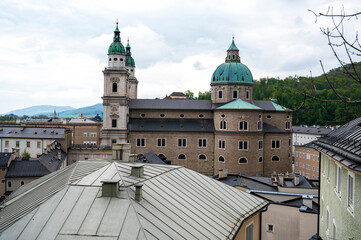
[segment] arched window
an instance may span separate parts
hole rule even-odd
[[[218,160],[220,161],[218,162],[224,162],[225,160],[223,156],[220,156]]]
[[[245,164],[249,162],[248,161],[245,157],[241,157],[239,160],[240,165],[241,164]]]
[[[117,92],[117,83],[113,83],[112,86],[112,92]]]
[[[259,157],[259,161],[258,159],[259,163],[263,162],[263,158],[261,157]]]
[[[21,181],[21,186],[24,185],[24,181]]]
[[[184,154],[180,154],[178,157],[179,160],[183,160],[187,158],[186,157]]]
[[[163,154],[159,154],[158,157],[163,160],[166,160],[167,159],[165,155]]]
[[[280,160],[278,156],[273,156],[272,159],[272,161],[279,161]]]
[[[206,155],[202,154],[198,156],[198,160],[206,160]]]
[[[223,130],[227,129],[227,122],[225,120],[221,120],[220,123],[220,129],[224,129]]]

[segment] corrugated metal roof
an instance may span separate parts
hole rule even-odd
[[[144,176],[139,178],[130,175],[133,163],[126,163],[101,160],[91,160],[78,162],[63,169],[22,187],[17,190],[4,205],[6,206],[0,213],[0,239],[14,239],[18,238],[33,239],[168,239],[230,239],[234,237],[243,220],[259,210],[267,204],[265,200],[231,187],[191,170],[179,166],[144,164]],[[107,179],[119,179],[120,188],[117,197],[101,197],[101,181]],[[138,203],[135,199],[135,187],[136,183],[143,183],[143,200]]]

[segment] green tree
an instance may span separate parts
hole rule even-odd
[[[186,95],[187,99],[194,99],[194,93],[189,90],[187,90],[187,91],[183,93]]]
[[[30,158],[30,154],[27,150],[26,152],[26,149],[22,152],[21,157],[23,157]]]

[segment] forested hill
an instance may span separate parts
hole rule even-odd
[[[333,103],[320,101],[310,98],[306,98],[300,92],[304,91],[309,94],[318,98],[328,100],[338,98],[331,88],[323,75],[311,78],[303,77],[288,77],[284,79],[268,78],[255,81],[253,97],[254,100],[262,100],[277,99],[279,104],[290,109],[299,109],[293,112],[293,124],[322,125],[340,125],[361,115],[361,104],[350,104],[339,102]],[[348,97],[352,100],[361,100],[361,84],[352,79],[351,77],[344,73],[344,71],[341,67],[336,69],[330,70],[327,74],[331,83],[337,91],[344,97]],[[354,65],[357,71],[361,76],[361,62]],[[304,101],[304,105],[300,108],[300,107]]]

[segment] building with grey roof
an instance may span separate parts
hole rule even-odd
[[[302,146],[306,144],[316,140],[323,136],[324,136],[331,132],[336,127],[320,126],[316,125],[310,126],[304,125],[300,125],[298,126],[293,126],[292,129],[293,149],[293,153],[295,153],[295,149],[294,146]]]
[[[361,145],[361,116],[334,130],[327,135],[314,142],[313,146],[319,152],[320,160],[320,171],[319,175],[320,181],[320,209],[318,235],[323,239],[361,239]]]
[[[138,80],[135,76],[135,64],[123,60],[131,56],[130,44],[123,50],[119,31],[115,29],[113,41],[108,50],[108,66],[104,69],[103,120],[101,145],[123,144],[130,143],[132,154],[144,154],[152,152],[165,158],[175,164],[184,166],[208,175],[216,174],[217,169],[225,168],[234,173],[242,172],[248,175],[260,174],[269,177],[274,170],[285,172],[292,171],[292,141],[291,137],[292,117],[292,111],[279,105],[274,101],[253,101],[253,75],[247,66],[241,62],[239,51],[233,39],[227,52],[225,61],[218,66],[210,78],[211,100],[198,100],[184,99],[184,94],[178,92],[173,94],[167,99],[139,99],[137,94]]]
[[[15,149],[19,150],[21,155],[25,151],[29,153],[31,157],[35,158],[39,156],[45,152],[48,145],[56,141],[61,143],[64,151],[66,151],[70,141],[70,135],[69,131],[64,128],[40,127],[24,127],[14,125],[16,126],[0,126],[0,152],[7,152],[11,153]]]
[[[142,239],[241,239],[252,236],[259,239],[259,212],[267,206],[267,201],[224,184],[191,170],[180,166],[149,164],[140,164],[103,160],[90,160],[77,162],[65,168],[50,174],[21,187],[16,191],[1,205],[0,218],[0,239]]]

